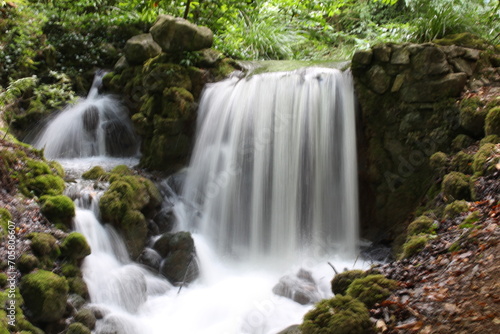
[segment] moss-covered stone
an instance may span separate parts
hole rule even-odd
[[[460,151],[452,158],[451,165],[452,170],[460,172],[464,174],[471,174],[472,170],[473,156],[462,151]]]
[[[427,235],[415,235],[417,236],[412,236],[407,240],[403,246],[403,251],[400,257],[402,259],[408,258],[416,254],[425,248],[426,245],[428,240],[429,239]]]
[[[478,138],[482,137],[484,133],[484,129],[486,114],[486,112],[483,108],[483,104],[481,100],[477,97],[471,97],[473,98],[463,99],[460,104],[460,125],[472,135],[473,137]]]
[[[446,154],[442,152],[437,152],[430,156],[429,161],[429,165],[436,171],[440,173],[446,170],[448,163],[448,158]]]
[[[7,278],[8,278],[6,274],[4,273],[0,273],[0,288],[4,288],[6,286],[7,282]]]
[[[454,151],[459,151],[463,149],[468,147],[474,143],[474,139],[467,135],[463,134],[458,134],[453,140],[451,146]]]
[[[456,45],[474,49],[484,50],[490,45],[488,42],[478,36],[472,34],[467,32],[463,33],[453,34],[445,36],[441,39],[437,39],[432,42],[439,45]]]
[[[126,244],[130,254],[133,259],[137,258],[145,247],[147,238],[147,224],[146,220],[144,216],[140,211],[136,210],[128,210],[123,217],[121,223],[120,227],[124,234]]]
[[[74,317],[75,321],[83,324],[87,327],[92,330],[95,328],[96,322],[96,318],[92,310],[91,310],[87,308],[82,308],[84,309],[79,310]]]
[[[91,250],[85,238],[81,233],[76,232],[72,232],[64,238],[61,244],[61,254],[65,257],[73,260],[78,261],[82,259],[91,253]]]
[[[369,308],[373,307],[377,303],[381,302],[390,296],[392,290],[393,290],[397,287],[397,283],[395,281],[387,279],[382,275],[370,275],[363,278],[359,278],[353,281],[349,286],[346,292],[348,296],[349,295],[356,298],[362,302]]]
[[[471,200],[470,177],[462,173],[458,172],[451,172],[444,177],[441,188],[444,198],[447,202],[451,202],[457,200]]]
[[[413,221],[408,227],[408,236],[416,235],[424,233],[425,234],[433,233],[436,228],[437,228],[437,224],[435,224],[433,219],[428,217],[424,215],[422,215]]]
[[[474,224],[478,222],[481,218],[482,214],[478,211],[474,211],[469,214],[459,226],[461,228],[469,228],[474,227]]]
[[[21,279],[20,290],[31,319],[42,322],[50,322],[60,320],[64,314],[69,290],[67,281],[63,278],[51,272],[43,270],[40,270],[26,275]]]
[[[32,254],[27,253],[23,253],[19,258],[17,261],[16,265],[20,272],[24,274],[31,272],[31,271],[39,266],[39,261],[37,257]]]
[[[83,324],[79,322],[75,322],[70,325],[69,326],[67,331],[66,334],[91,334],[91,330]]]
[[[59,162],[52,160],[54,161],[48,161],[47,163],[50,167],[52,172],[56,175],[62,178],[65,176],[65,172],[64,169]]]
[[[89,297],[88,287],[82,277],[73,277],[67,278],[68,285],[70,293],[79,295],[86,299],[90,298]]]
[[[364,270],[349,270],[335,275],[331,282],[331,290],[335,295],[340,294],[345,294],[349,285],[356,279],[368,276]]]
[[[75,206],[73,202],[69,197],[62,195],[58,195],[54,196],[44,196],[40,199],[42,203],[41,208],[42,213],[54,224],[61,224],[67,227],[71,226],[72,219],[75,215]]]
[[[495,144],[485,144],[481,146],[474,156],[474,159],[472,164],[472,168],[475,175],[479,176],[490,173],[495,170],[495,166],[497,162],[490,158],[498,151]]]
[[[181,87],[190,90],[192,86],[190,78],[186,69],[182,66],[175,64],[170,64],[154,63],[149,66],[145,66],[145,72],[142,82],[145,90],[151,93],[161,93],[166,87]]]
[[[462,200],[458,200],[451,203],[446,206],[444,210],[444,218],[452,219],[458,217],[461,213],[466,212],[469,210],[469,205],[467,201]]]
[[[480,144],[480,147],[484,145],[489,143],[493,144],[497,144],[500,143],[500,136],[496,135],[488,135],[482,139],[481,140],[479,146]]]
[[[61,177],[53,175],[41,175],[27,181],[27,186],[28,190],[33,192],[36,196],[49,195],[60,195],[63,193],[65,186],[64,180]]]
[[[130,175],[134,175],[134,171],[131,169],[126,165],[116,165],[110,172],[110,174],[117,174],[121,176]]]
[[[61,274],[66,277],[82,277],[82,273],[79,267],[72,262],[65,262],[61,267]]]
[[[363,334],[368,333],[371,327],[371,323],[369,317],[369,313],[365,305],[360,301],[349,296],[344,296],[340,295],[328,300],[324,300],[318,303],[313,310],[309,311],[304,317],[304,322],[299,326],[303,334],[324,334],[328,333],[343,334]]]
[[[499,136],[500,134],[500,107],[495,107],[488,111],[485,122],[485,131],[486,135],[495,135]]]
[[[60,254],[60,250],[57,239],[53,236],[49,234],[45,233],[31,233],[26,237],[31,240],[31,248],[35,255],[42,256],[48,256],[53,259],[57,258]]]
[[[10,212],[5,208],[0,208],[0,229],[1,227],[0,233],[0,237],[6,236],[8,233],[9,221],[11,221],[12,217]]]
[[[163,92],[163,96],[162,111],[161,115],[164,117],[178,119],[188,119],[193,117],[194,115],[192,112],[192,107],[194,100],[193,96],[190,92],[183,88],[179,87],[172,87],[166,88]]]
[[[100,166],[94,166],[89,170],[82,174],[82,178],[90,180],[98,180],[105,181],[107,180],[109,176],[107,172]]]

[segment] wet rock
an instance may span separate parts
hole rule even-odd
[[[155,24],[151,27],[150,32],[153,38],[161,47],[164,52],[181,51],[195,51],[211,47],[213,42],[213,33],[209,28],[197,26],[184,19],[175,17],[168,15],[160,15]]]
[[[135,36],[129,39],[126,43],[124,50],[125,55],[126,59],[129,63],[136,64],[141,64],[148,59],[156,56],[161,53],[161,47],[154,41],[152,36],[148,33]]]
[[[137,261],[142,264],[150,268],[155,271],[159,271],[160,265],[162,258],[156,251],[150,248],[145,248],[142,252]]]
[[[130,156],[134,155],[137,151],[137,147],[138,141],[133,132],[128,126],[119,120],[112,120],[107,122],[103,124],[105,135],[106,149],[106,153],[111,156],[119,157],[122,156]]]
[[[389,46],[385,44],[380,44],[382,45],[377,45],[372,48],[374,56],[377,61],[384,62],[388,62],[391,58],[391,54],[392,50]]]
[[[291,299],[302,305],[312,304],[322,299],[321,296],[313,279],[310,272],[301,269],[296,275],[288,275],[281,278],[278,284],[274,286],[272,291],[277,295]]]
[[[292,325],[281,331],[277,334],[301,334],[302,332],[299,327],[299,325]]]
[[[153,219],[156,224],[158,228],[158,233],[163,233],[170,232],[173,228],[175,226],[176,220],[175,216],[172,210],[172,208],[164,208],[158,212],[154,217]]]
[[[447,98],[459,96],[464,87],[467,80],[467,75],[464,73],[451,73],[442,78],[437,80],[416,82],[402,88],[402,99],[406,102],[414,103],[417,102],[435,102]]]
[[[97,107],[95,106],[89,106],[84,112],[82,116],[84,129],[95,137],[95,132],[96,132],[100,117],[99,116],[99,111]]]
[[[391,81],[391,78],[385,71],[381,66],[374,66],[369,70],[368,74],[368,78],[370,82],[370,84],[372,88],[376,93],[381,94],[385,93],[388,89],[390,85]]]

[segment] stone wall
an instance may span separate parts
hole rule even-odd
[[[438,150],[446,152],[465,144],[459,138],[479,139],[462,126],[457,101],[466,87],[476,90],[489,83],[486,73],[492,67],[491,63],[498,59],[491,50],[482,51],[476,48],[428,43],[424,44],[388,44],[378,45],[369,50],[356,52],[352,61],[352,71],[361,111],[359,122],[359,140],[361,212],[362,228],[364,236],[377,241],[391,241],[405,229],[404,222],[426,196],[433,197],[438,190],[429,188],[436,177],[429,166],[429,157]]]

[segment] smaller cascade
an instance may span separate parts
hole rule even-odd
[[[138,140],[135,134],[126,109],[121,102],[112,96],[99,94],[99,89],[102,84],[102,78],[105,72],[97,72],[87,98],[79,100],[76,104],[68,106],[47,123],[33,141],[32,145],[39,149],[44,149],[45,156],[50,159],[59,158],[75,158],[97,156],[112,156],[116,157],[131,156],[137,154],[138,146]]]

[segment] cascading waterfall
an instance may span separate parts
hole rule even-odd
[[[97,156],[129,156],[137,153],[138,141],[134,133],[133,128],[126,111],[121,102],[112,96],[99,94],[99,88],[102,83],[102,76],[106,73],[102,72],[97,74],[86,99],[81,99],[73,105],[69,106],[58,114],[41,130],[32,142],[33,146],[39,149],[44,149],[44,153],[47,158],[71,158]]]
[[[98,199],[106,184],[79,180],[77,176],[94,164],[104,165],[108,169],[117,164],[137,162],[101,157],[97,160],[82,157],[109,154],[106,144],[95,138],[105,138],[106,121],[129,124],[122,113],[114,109],[114,99],[98,95],[98,81],[86,100],[64,111],[51,121],[37,141],[49,157],[57,157],[78,181],[67,188],[67,194],[76,200],[75,229],[86,236],[93,252],[85,259],[82,268],[93,306],[104,317],[97,322],[95,333],[142,334],[178,333],[183,334],[275,334],[290,325],[298,323],[313,304],[302,305],[284,297],[273,294],[278,282],[292,285],[299,281],[295,275],[300,268],[311,271],[303,273],[313,283],[313,298],[325,298],[331,296],[329,285],[332,273],[326,262],[332,260],[339,268],[351,266],[357,240],[356,147],[355,141],[354,98],[350,75],[331,69],[308,68],[293,72],[256,75],[241,79],[235,77],[206,87],[200,104],[196,145],[181,196],[170,198],[179,224],[178,228],[193,231],[201,272],[199,278],[180,293],[165,280],[130,260],[120,236],[110,227],[99,222]]]
[[[200,105],[198,117],[197,139],[185,186],[184,197],[199,207],[200,218],[191,217],[188,227],[198,229],[204,235],[209,236],[222,251],[242,256],[281,258],[294,258],[300,250],[314,246],[316,252],[334,252],[352,256],[357,248],[357,179],[354,96],[350,75],[333,69],[307,68],[292,72],[257,75],[242,79],[234,78],[208,86],[205,90]]]

